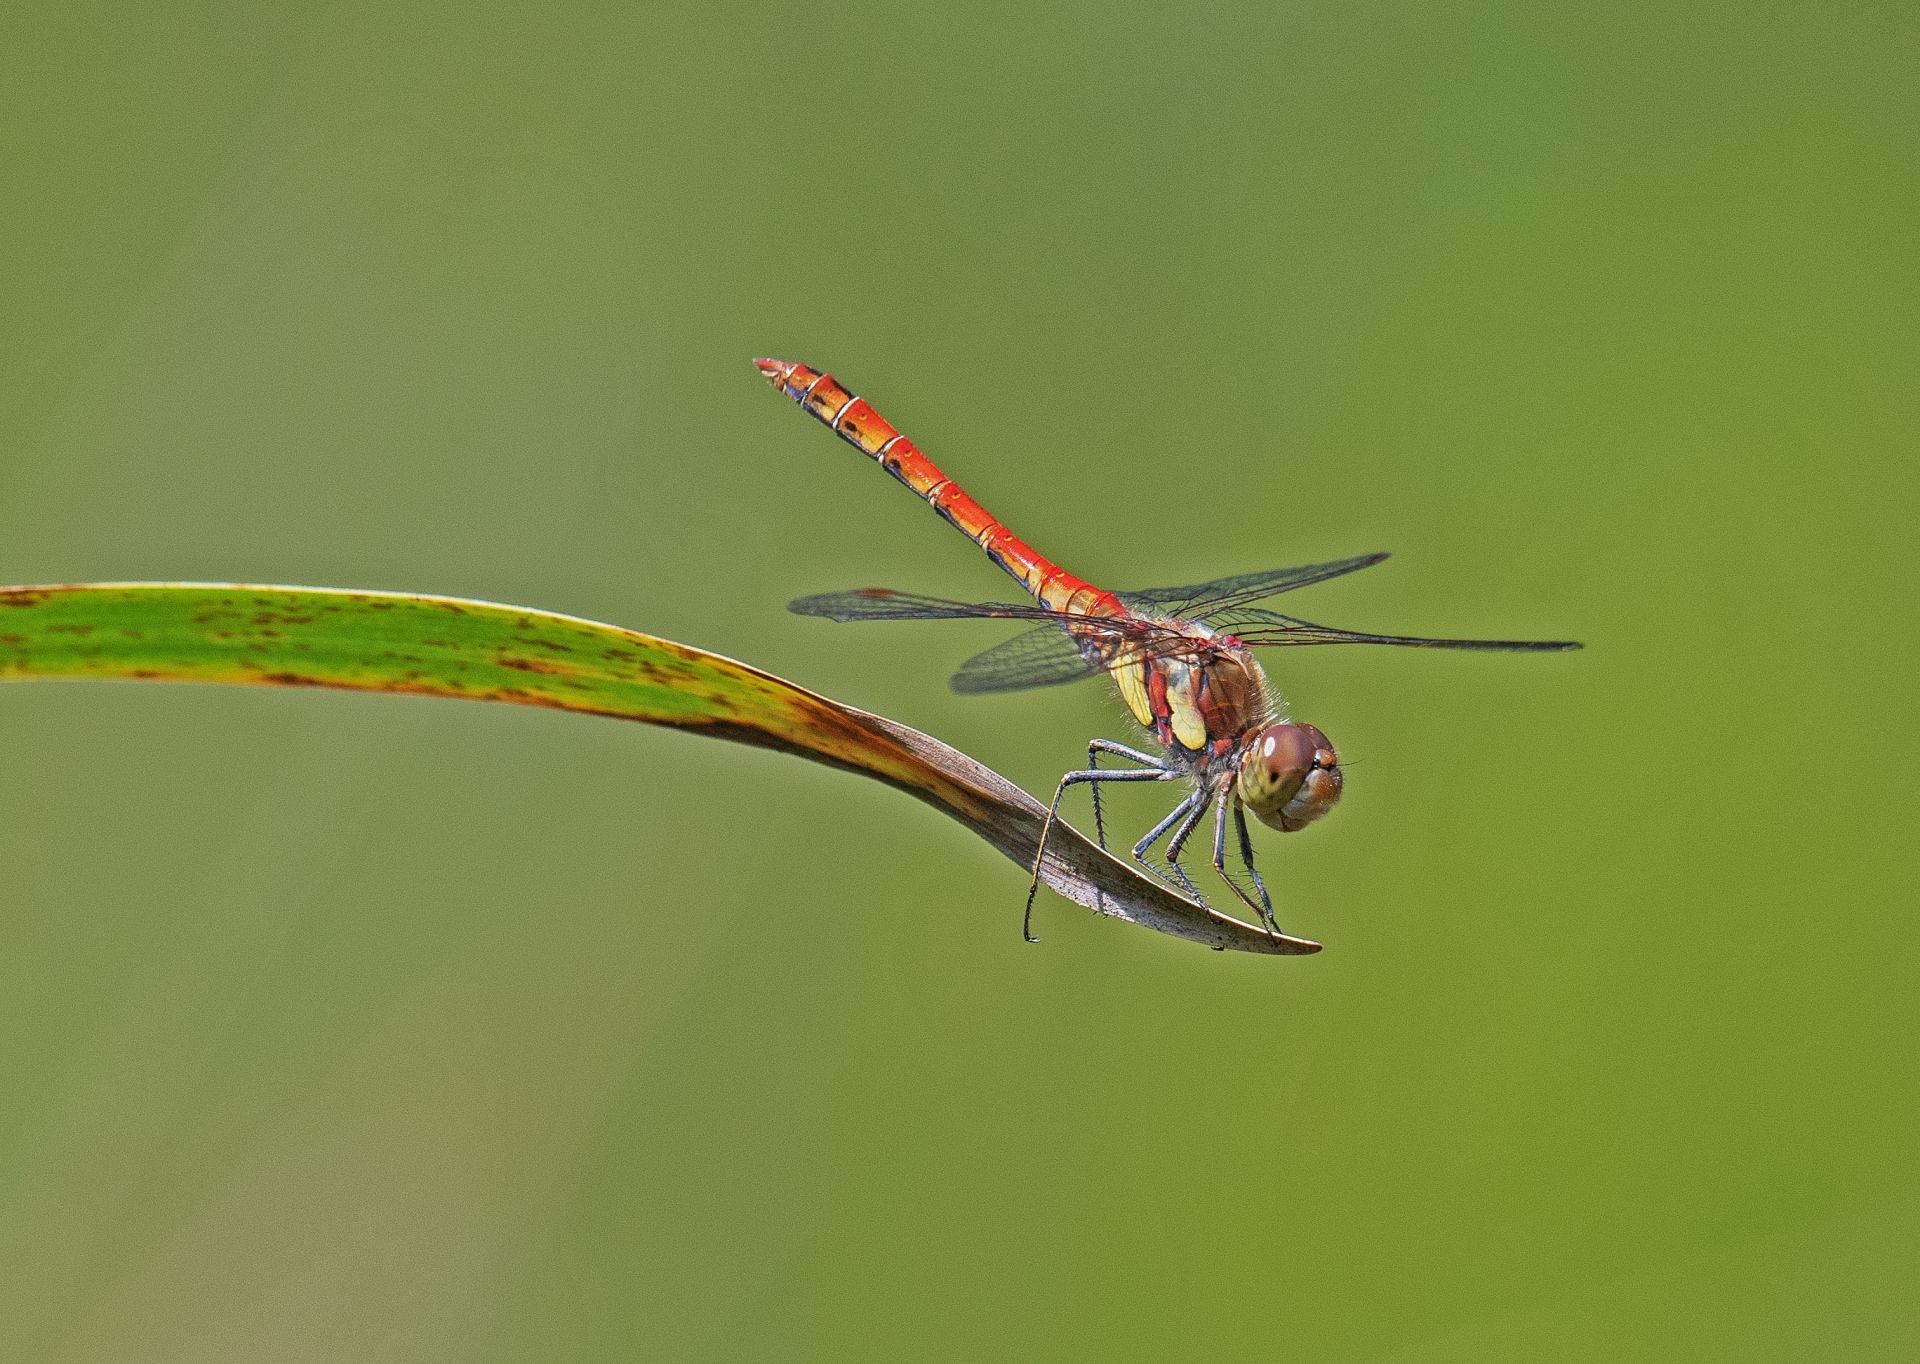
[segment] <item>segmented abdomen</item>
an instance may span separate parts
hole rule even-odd
[[[866,403],[843,388],[830,376],[796,363],[757,358],[756,365],[772,384],[923,498],[951,524],[977,543],[993,561],[1019,581],[1040,603],[1050,609],[1084,615],[1128,615],[1114,594],[1100,590],[1051,563],[992,517]]]

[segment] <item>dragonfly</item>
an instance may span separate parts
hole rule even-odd
[[[868,404],[825,373],[801,364],[760,357],[754,363],[768,382],[911,489],[1023,586],[1035,604],[955,601],[881,587],[810,595],[789,603],[790,612],[842,622],[987,618],[1025,622],[1030,628],[964,662],[949,682],[961,694],[1005,693],[1107,675],[1158,753],[1099,737],[1089,741],[1088,766],[1062,775],[1043,824],[1023,918],[1022,937],[1033,943],[1032,916],[1046,845],[1065,793],[1076,784],[1090,787],[1098,844],[1107,847],[1099,790],[1106,783],[1186,782],[1188,794],[1132,847],[1130,855],[1150,873],[1205,906],[1179,857],[1209,810],[1214,816],[1210,864],[1219,878],[1274,937],[1281,936],[1270,895],[1256,868],[1245,814],[1280,832],[1297,832],[1328,814],[1343,792],[1345,777],[1336,750],[1320,728],[1288,719],[1284,703],[1252,652],[1262,647],[1367,644],[1480,651],[1559,652],[1582,648],[1579,642],[1424,638],[1334,629],[1260,607],[1253,603],[1379,564],[1385,553],[1228,577],[1197,584],[1126,592],[1099,589],[1044,558],[981,507]],[[1227,868],[1226,837],[1231,822],[1247,887]],[[1149,854],[1165,836],[1164,870]],[[1131,766],[1100,767],[1102,756]]]

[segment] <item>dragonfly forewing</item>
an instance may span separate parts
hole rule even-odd
[[[1217,612],[1358,571],[1384,561],[1390,555],[1382,552],[1336,561],[1232,576],[1201,584],[1114,593],[1130,609],[1194,620],[1207,620]]]
[[[1411,637],[1352,631],[1319,625],[1262,609],[1240,607],[1213,617],[1213,624],[1232,631],[1234,637],[1251,647],[1271,647],[1359,643],[1459,650],[1553,652],[1578,650],[1584,646],[1578,641],[1525,641]]]

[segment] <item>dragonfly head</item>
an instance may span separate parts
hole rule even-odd
[[[1242,755],[1237,781],[1238,795],[1264,825],[1283,831],[1296,831],[1324,815],[1339,798],[1344,784],[1336,753],[1324,733],[1310,724],[1273,724],[1260,732]]]

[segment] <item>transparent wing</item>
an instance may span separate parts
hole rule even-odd
[[[842,621],[987,618],[1034,621],[1042,624],[970,659],[950,680],[953,690],[965,694],[1005,692],[1066,683],[1105,671],[1122,659],[1138,659],[1188,653],[1207,647],[1206,641],[1174,626],[1136,617],[1083,615],[1008,603],[961,603],[888,589],[865,589],[804,597],[789,603],[789,611]]]
[[[1565,651],[1583,648],[1582,643],[1571,641],[1527,641],[1473,640],[1409,637],[1348,631],[1314,624],[1262,609],[1242,607],[1215,614],[1210,623],[1229,631],[1244,644],[1259,647],[1360,643],[1487,651]]]
[[[1281,593],[1348,574],[1381,562],[1390,556],[1383,552],[1332,562],[1233,576],[1202,584],[1115,593],[1129,609],[1149,608],[1152,612],[1190,620],[1208,619],[1215,613]]]
[[[884,588],[870,588],[808,596],[789,602],[787,610],[797,614],[826,617],[838,621],[979,618],[1005,618],[1031,620],[1055,620],[1060,614],[1037,606],[1003,603],[963,603]]]
[[[1124,606],[1147,615],[1200,620],[1262,598],[1341,576],[1383,561],[1389,555],[1380,553],[1333,562],[1240,575],[1203,584],[1115,593]],[[838,621],[976,618],[1004,618],[1040,621],[1089,618],[1066,616],[1043,607],[1009,603],[964,603],[886,588],[870,588],[806,596],[788,603],[793,613],[825,617]]]
[[[982,694],[1014,691],[1078,681],[1103,671],[1103,665],[1097,656],[1091,660],[1083,656],[1078,645],[1057,625],[1045,625],[1018,635],[969,659],[950,679],[951,690],[963,694]]]

